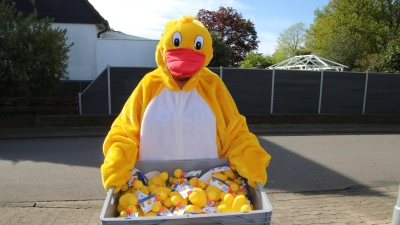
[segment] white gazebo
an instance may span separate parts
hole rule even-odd
[[[312,70],[317,71],[326,70],[343,71],[345,67],[346,68],[349,68],[346,66],[327,59],[312,54],[310,55],[305,55],[295,56],[278,63],[270,66],[265,69],[284,69],[288,70],[292,69],[303,70]]]

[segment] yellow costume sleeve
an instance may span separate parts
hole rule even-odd
[[[238,173],[243,177],[248,179],[250,185],[256,188],[254,182],[259,182],[263,185],[265,185],[267,178],[266,168],[269,164],[271,157],[261,146],[256,136],[248,130],[248,129],[245,117],[240,114],[233,99],[225,85],[220,78],[207,69],[204,69],[203,78],[197,88],[199,92],[211,107],[216,117],[217,123],[217,142],[220,158],[229,158],[229,161],[235,166]]]
[[[108,190],[111,186],[115,186],[114,193],[118,192],[122,186],[130,179],[130,170],[134,167],[135,163],[138,159],[139,153],[141,119],[146,108],[151,99],[163,88],[162,81],[159,70],[155,70],[144,77],[135,89],[125,104],[121,112],[112,125],[110,130],[107,135],[103,144],[103,151],[105,158],[104,162],[101,167],[102,180],[105,190]]]

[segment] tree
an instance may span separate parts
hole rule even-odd
[[[243,60],[247,53],[257,49],[259,43],[256,30],[253,23],[249,20],[243,19],[242,13],[239,13],[234,9],[230,7],[226,8],[221,6],[218,11],[210,11],[202,9],[198,12],[197,16],[200,21],[207,27],[209,31],[214,31],[218,32],[226,44],[229,48],[231,53],[230,60],[230,66],[238,67],[240,62]]]
[[[272,60],[271,56],[267,55],[263,55],[262,53],[252,52],[251,52],[247,54],[244,60],[240,65],[241,68],[249,68],[254,67],[265,68],[271,65],[272,65]]]
[[[310,42],[306,46],[310,46],[310,50],[324,57],[329,58],[338,62],[349,66],[350,68],[355,69],[360,62],[365,61],[369,61],[374,58],[374,54],[382,54],[386,49],[390,41],[399,34],[400,24],[399,16],[400,14],[400,1],[382,0],[332,0],[322,9],[316,9],[314,22],[307,31]]]
[[[356,60],[354,68],[353,67],[352,71],[356,72],[360,72],[373,71],[378,72],[380,71],[381,63],[382,65],[381,55],[377,54],[371,54],[366,57],[359,59]]]
[[[274,62],[281,61],[285,60],[295,55],[294,54],[287,46],[285,46],[278,42],[278,44],[275,49],[275,51],[272,56]]]
[[[295,56],[305,55],[309,55],[313,53],[308,49],[305,47],[301,47],[294,52]]]
[[[272,56],[272,60],[273,64],[280,62],[294,56],[298,55],[302,55],[311,54],[311,51],[308,50],[306,46],[307,35],[306,32],[305,24],[300,22],[295,24],[284,30],[284,32],[280,34],[277,41],[278,45],[276,46],[274,54]]]
[[[225,67],[229,66],[230,53],[230,49],[229,48],[218,33],[214,31],[210,32],[212,38],[213,44],[213,57],[210,62],[208,66],[211,67],[217,67],[221,66]]]
[[[273,53],[271,57],[272,59],[272,63],[275,64],[280,62],[289,58],[289,56],[288,56],[286,51],[280,48],[276,48],[274,53]]]
[[[51,26],[51,20],[47,18],[38,21],[37,12],[24,16],[21,12],[17,12],[15,8],[15,3],[10,3],[10,1],[2,1],[0,4],[0,81],[3,82],[17,85],[21,89],[26,91],[28,96],[46,96],[55,95],[61,79],[67,79],[67,67],[68,53],[72,45],[66,45],[66,29],[63,30],[58,28],[54,29]]]
[[[391,73],[400,73],[400,37],[396,39],[392,40],[388,45],[384,54],[383,61],[382,59],[381,71]]]
[[[286,29],[285,29],[283,33],[280,33],[280,38],[279,36],[277,41],[278,45],[278,48],[282,49],[282,51],[287,52],[288,57],[290,57],[295,56],[298,51],[302,48],[304,48],[305,41],[306,39],[306,31],[305,24],[301,22],[293,25]]]

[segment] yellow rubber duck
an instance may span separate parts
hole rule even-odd
[[[228,192],[232,193],[236,193],[237,194],[240,190],[240,186],[236,183],[232,181],[226,181],[227,184],[229,184],[229,188]]]
[[[227,193],[224,197],[220,204],[219,203],[218,210],[222,213],[229,212],[250,211],[253,209],[252,208],[248,203],[248,198],[247,200],[246,196],[242,195],[235,196],[234,194]]]
[[[204,189],[205,189],[207,185],[205,181],[198,179],[200,178],[194,177],[189,180],[189,184],[193,187]]]
[[[202,207],[201,207],[194,205],[187,205],[186,208],[186,210],[184,211],[189,212],[198,212],[202,210]]]
[[[138,200],[137,196],[132,193],[126,193],[122,195],[121,195],[119,199],[119,204],[123,209],[127,209],[129,205],[137,206],[136,205],[138,204]]]
[[[168,172],[164,171],[165,172],[162,172],[158,175],[155,176],[148,180],[148,186],[153,185],[161,187],[166,187],[166,180],[167,182],[169,175],[168,177]]]
[[[152,212],[155,212],[156,213],[164,210],[164,208],[161,202],[157,201],[158,202],[153,203],[152,208]]]
[[[223,201],[219,204],[218,209],[221,213],[229,212],[233,212],[232,207],[235,198],[232,194],[228,193],[224,195]]]
[[[178,206],[176,207],[185,206],[188,204],[187,199],[182,197],[182,196],[179,192],[175,191],[174,191],[170,193],[170,201],[172,206]]]
[[[193,192],[190,193],[189,198],[190,202],[194,205],[196,205],[200,207],[204,207],[207,202],[207,198],[206,193],[203,189],[199,188],[194,188]]]
[[[220,199],[220,195],[223,191],[220,189],[212,185],[208,185],[205,190],[206,191],[206,195],[209,200],[214,201],[218,201]]]
[[[213,173],[212,176],[217,178],[223,181],[227,181],[228,180],[228,176],[224,174],[221,172],[216,172],[218,173]]]
[[[226,175],[230,180],[235,180],[237,177],[233,170],[229,170],[225,171],[222,171],[222,174]]]
[[[171,190],[169,188],[165,187],[158,187],[154,189],[151,193],[156,195],[156,200],[162,202],[166,200],[170,194]]]
[[[142,181],[137,179],[134,179],[132,182],[133,188],[137,190],[140,190],[144,185]]]
[[[174,176],[175,178],[179,178],[183,177],[184,173],[180,168],[178,168],[174,170]]]

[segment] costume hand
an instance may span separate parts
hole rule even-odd
[[[111,187],[115,188],[113,190],[114,195],[115,194],[117,193],[121,190],[122,186],[123,185],[108,184],[103,184],[106,192],[108,192]]]
[[[122,186],[114,186],[113,194],[114,193],[115,194],[119,192],[121,190]]]
[[[255,189],[256,191],[258,188],[258,187],[256,183],[256,182],[249,180],[248,181],[248,185]]]
[[[115,149],[108,151],[104,162],[101,166],[101,172],[103,185],[106,191],[109,191],[110,187],[114,186],[113,193],[117,193],[121,190],[122,186],[128,182],[130,178],[130,169],[132,166],[126,163],[126,161],[123,155],[124,153],[119,149]]]

